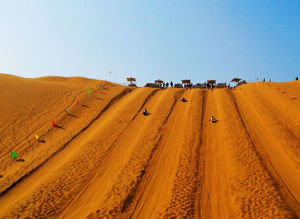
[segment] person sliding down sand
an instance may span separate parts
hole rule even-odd
[[[149,114],[146,108],[145,109],[143,113],[143,115],[148,116],[146,115],[150,115]]]
[[[187,101],[184,97],[180,100],[183,102],[187,102]]]
[[[214,116],[211,116],[210,120],[209,121],[213,122],[211,123],[216,123],[217,121]]]

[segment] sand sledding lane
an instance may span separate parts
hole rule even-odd
[[[160,140],[154,153],[140,185],[131,205],[126,210],[121,218],[169,218],[174,217],[187,218],[192,216],[194,211],[195,193],[199,183],[198,171],[199,161],[200,139],[202,110],[203,100],[205,97],[205,91],[197,90],[187,90],[183,95],[189,102],[184,102],[178,101],[164,128],[162,130],[162,135]]]
[[[299,184],[300,180],[300,150],[299,125],[299,108],[295,107],[296,103],[290,101],[282,106],[274,102],[283,103],[281,94],[269,96],[271,94],[267,92],[262,93],[250,87],[246,90],[243,88],[239,89],[234,92],[239,107],[246,126],[252,139],[255,144],[258,151],[267,168],[275,179],[278,187],[286,200],[296,213],[300,217],[300,188]],[[290,116],[295,114],[294,113],[290,114],[289,109],[296,112],[295,116]]]
[[[216,116],[218,122],[214,124],[204,121],[203,146],[205,160],[204,181],[201,187],[199,213],[202,218],[294,218],[293,214],[280,194],[271,176],[261,161],[260,157],[243,124],[233,98],[227,89],[220,89],[212,91],[208,91],[205,113],[205,119],[212,115]]]
[[[63,150],[54,157],[48,161],[39,169],[27,177],[4,196],[0,198],[0,216],[15,217],[21,216],[24,217],[53,217],[71,201],[84,187],[92,176],[93,176],[101,161],[112,149],[116,141],[135,117],[145,103],[157,90],[144,88],[132,91],[120,99],[114,104],[109,107],[94,123],[78,136]]]
[[[161,130],[171,113],[182,91],[178,89],[171,89],[167,90],[162,90],[157,93],[147,102],[145,106],[151,114],[145,117],[141,112],[130,125],[118,140],[113,150],[99,166],[95,175],[85,188],[61,214],[60,216],[69,218],[80,217],[106,217],[104,216],[118,217],[122,211],[130,202],[150,160],[161,134]]]

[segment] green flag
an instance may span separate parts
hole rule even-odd
[[[14,159],[18,157],[18,156],[17,152],[13,151],[11,153],[11,157]]]
[[[91,90],[88,90],[88,94],[92,93],[91,92]]]

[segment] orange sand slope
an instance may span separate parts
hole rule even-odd
[[[204,89],[169,89],[165,90],[146,88],[130,89],[116,84],[108,83],[100,87],[105,82],[83,78],[48,77],[32,79],[28,79],[2,74],[0,80],[0,217],[13,218],[17,217],[100,218],[269,218],[294,218],[300,216],[300,82],[272,83],[251,83],[231,90],[225,89],[208,90]],[[9,153],[13,150],[20,154],[17,159],[12,160]],[[216,124],[208,121],[212,114],[218,119]],[[141,115],[145,107],[151,113],[147,116]],[[50,126],[53,119],[57,123],[56,127]],[[187,98],[188,102],[180,102],[181,97]],[[40,137],[37,141],[34,137],[35,133]]]

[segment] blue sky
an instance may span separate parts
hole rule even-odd
[[[182,79],[188,78],[195,82],[200,82],[210,79],[215,79],[219,82],[228,81],[233,77],[239,77],[251,81],[255,81],[257,76],[271,78],[275,81],[282,81],[293,80],[296,76],[300,76],[300,0],[283,0],[219,1],[215,0],[207,1],[177,1],[173,0],[155,1],[124,1],[91,1],[87,0],[77,1],[45,1],[28,1],[0,0],[0,72],[13,74],[25,77],[35,77],[47,75],[76,76],[82,76],[100,79],[109,79],[109,70],[113,71],[110,80],[125,83],[128,76],[136,77],[139,85],[143,85],[156,79],[178,82]]]

